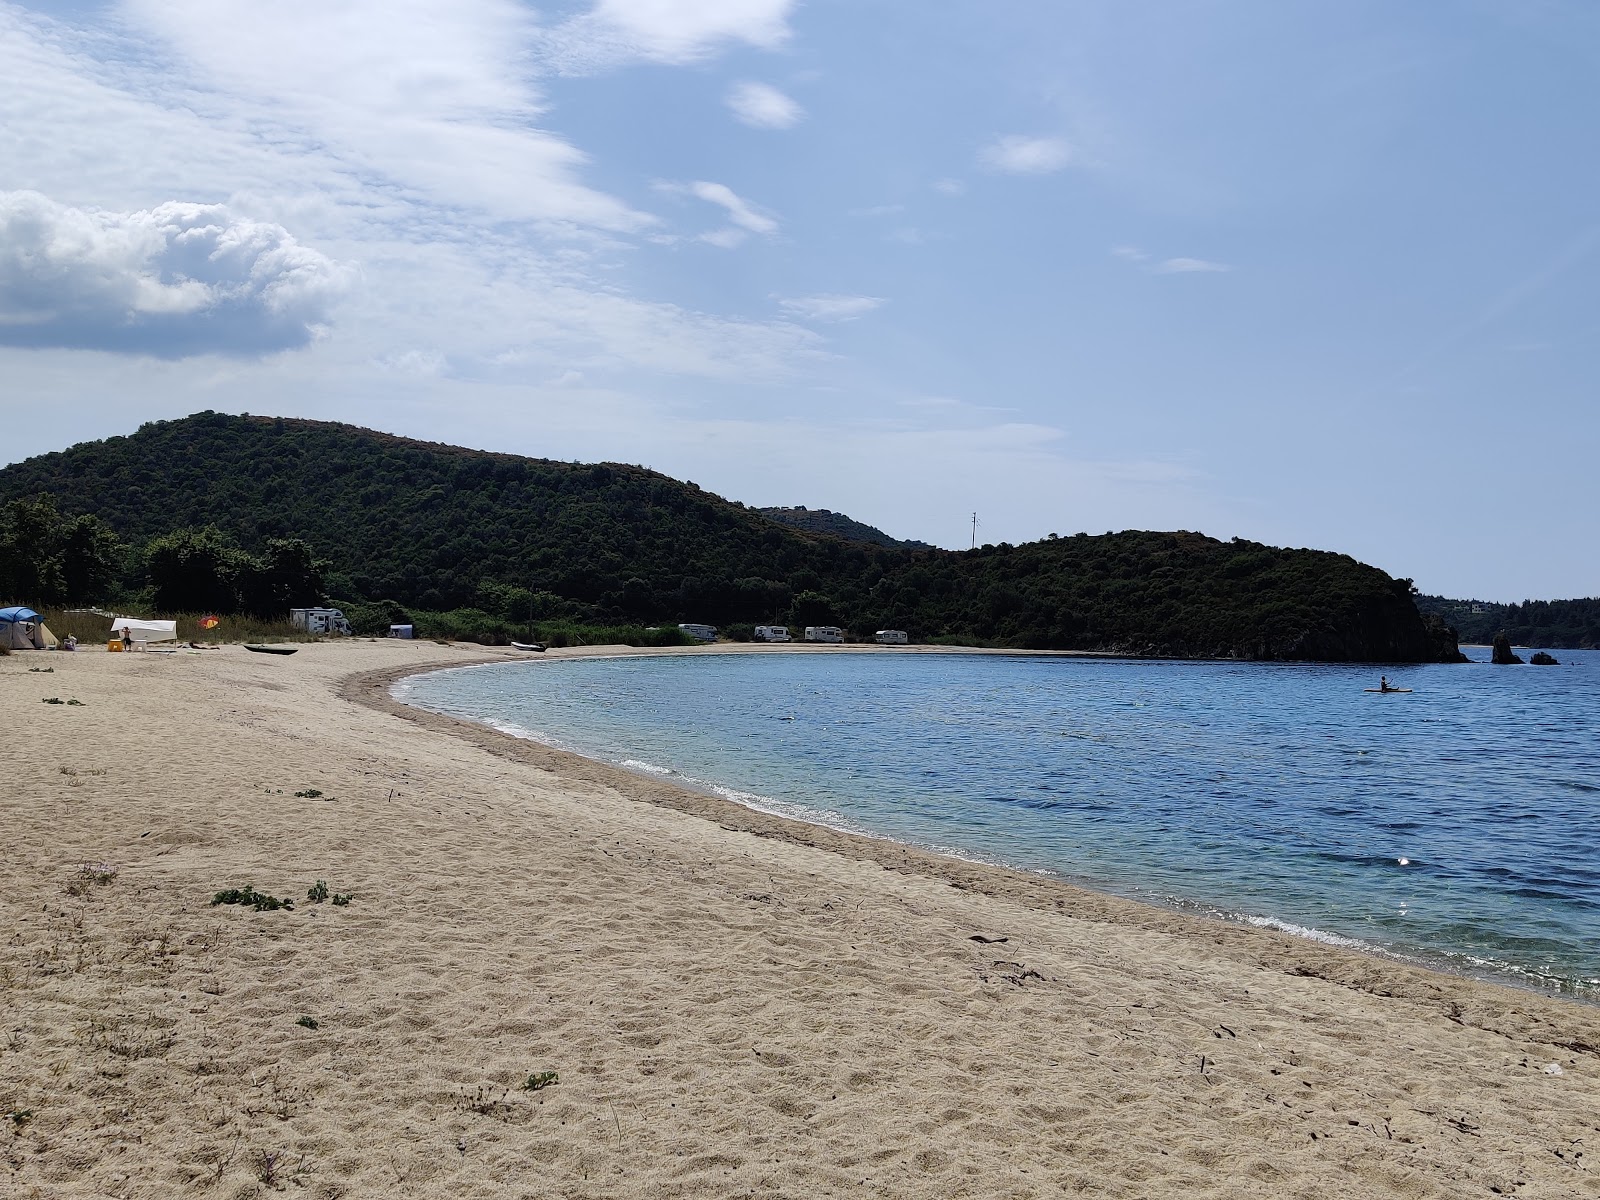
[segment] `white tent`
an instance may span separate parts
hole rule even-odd
[[[144,620],[118,616],[113,619],[111,630],[112,635],[119,636],[126,632],[131,640],[137,643],[157,642],[176,640],[176,621]]]

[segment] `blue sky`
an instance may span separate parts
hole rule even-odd
[[[567,460],[638,462],[747,504],[828,506],[907,538],[964,547],[975,510],[983,542],[1128,528],[1186,529],[1346,552],[1442,594],[1500,600],[1598,595],[1600,230],[1593,114],[1600,109],[1600,7],[1585,0],[1467,0],[1422,4],[1280,0],[584,0],[565,3],[169,0],[24,5],[0,1],[0,463],[209,408],[346,421],[414,437]]]

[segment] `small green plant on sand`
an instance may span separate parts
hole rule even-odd
[[[334,906],[347,906],[353,898],[353,893],[337,893],[331,892],[325,880],[318,880],[307,892],[307,899],[314,903],[321,903],[326,900],[330,900]]]
[[[524,1086],[525,1090],[532,1091],[538,1091],[546,1087],[559,1084],[559,1073],[554,1071],[542,1071],[529,1075]]]
[[[54,673],[54,667],[32,667],[27,669],[29,673]]]
[[[314,799],[322,797],[324,794],[320,789],[312,788],[308,788],[293,793],[294,797],[299,798],[309,798]]]
[[[79,706],[85,706],[81,701],[71,698],[64,700],[58,697],[53,697],[49,698],[42,698],[43,703],[54,705]]]
[[[282,909],[293,909],[293,901],[287,898],[281,899],[255,891],[251,884],[242,889],[229,889],[217,892],[211,902],[212,906],[231,904],[249,906],[258,912]]]
[[[314,1030],[319,1027],[319,1022],[314,1018],[307,1015],[303,1015],[297,1019],[296,1024],[307,1029]]]
[[[33,1109],[14,1109],[7,1114],[19,1133],[34,1116]]]

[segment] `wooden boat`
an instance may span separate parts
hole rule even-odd
[[[260,653],[283,655],[289,655],[297,652],[298,647],[275,645],[244,644],[244,648],[248,651]]]
[[[540,643],[525,643],[513,641],[510,644],[513,649],[532,652],[544,652],[546,649],[545,645]]]

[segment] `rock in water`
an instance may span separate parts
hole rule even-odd
[[[1512,651],[1508,635],[1502,631],[1494,636],[1492,644],[1492,663],[1499,665],[1521,664],[1525,661]]]
[[[1559,665],[1559,660],[1546,652],[1540,651],[1535,653],[1530,657],[1529,662],[1534,665]]]

